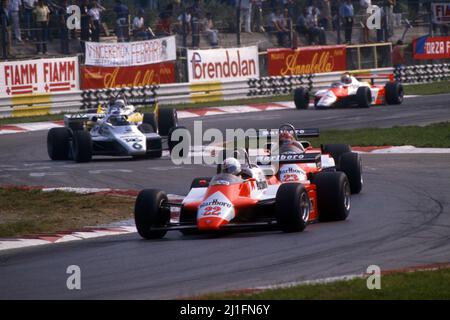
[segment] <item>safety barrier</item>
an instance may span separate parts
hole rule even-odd
[[[409,84],[422,83],[432,82],[437,81],[450,80],[450,64],[427,64],[425,65],[403,66],[396,67],[394,71],[394,75],[396,80],[400,82]]]
[[[68,93],[59,93],[47,95],[20,96],[12,98],[0,98],[0,117],[13,117],[42,114],[78,111],[95,108],[100,104],[107,102],[111,94],[122,93],[132,103],[142,105],[150,104],[157,98],[160,104],[164,105],[240,99],[261,96],[290,94],[293,89],[301,86],[306,87],[311,91],[319,90],[327,87],[332,83],[338,81],[342,72],[326,73],[290,76],[264,77],[237,81],[194,84],[188,83],[178,83],[129,88],[76,91]],[[386,68],[352,71],[354,73],[374,75],[374,83],[385,83],[387,79],[375,75],[395,74],[396,80],[406,83],[418,83],[450,79],[450,64],[442,64],[438,65],[428,65],[399,68]]]

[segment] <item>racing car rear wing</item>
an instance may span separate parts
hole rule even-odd
[[[375,84],[375,80],[379,79],[383,80],[384,79],[388,81],[393,81],[395,80],[394,75],[393,73],[382,73],[376,74],[369,72],[359,71],[357,72],[349,72],[350,74],[359,80],[370,80],[371,84]]]
[[[89,113],[85,113],[83,114],[70,114],[64,115],[64,123],[66,126],[71,123],[81,123],[92,120],[95,118],[97,119],[104,118],[106,114]]]
[[[268,165],[274,162],[281,164],[290,163],[315,163],[319,168],[321,165],[321,153],[302,153],[298,154],[287,154],[273,155],[261,156],[257,157],[257,165]]]

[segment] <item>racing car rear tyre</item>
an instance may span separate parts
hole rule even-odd
[[[360,193],[363,185],[362,166],[362,161],[360,155],[356,153],[352,152],[348,152],[341,155],[340,162],[340,170],[346,174],[350,185],[351,193],[356,194]]]
[[[153,227],[164,227],[170,222],[170,209],[164,208],[161,205],[168,200],[166,193],[162,191],[153,189],[144,189],[139,193],[135,203],[134,217],[137,230],[140,236],[146,239],[158,239],[164,237],[167,232],[166,230],[152,230]]]
[[[158,127],[157,126],[156,118],[155,113],[144,113],[143,116],[143,124],[147,124],[151,126],[153,130],[152,132],[157,132]]]
[[[336,168],[340,169],[340,158],[342,154],[347,153],[352,151],[350,146],[346,144],[324,144],[326,145],[322,145],[321,150],[322,148],[322,153],[329,154],[331,155],[335,162]]]
[[[303,185],[298,183],[288,183],[280,185],[276,195],[276,219],[283,232],[299,232],[304,230],[308,221],[310,212],[310,202],[307,191]]]
[[[366,108],[370,107],[372,98],[371,97],[371,91],[369,87],[362,86],[364,87],[359,87],[356,94],[356,98],[358,106],[362,108]]]
[[[294,91],[294,99],[295,105],[297,109],[307,109],[309,104],[309,94],[308,90],[302,87],[298,88],[297,87]]]
[[[49,130],[47,137],[47,148],[48,154],[51,160],[69,160],[69,144],[71,133],[69,129],[65,128],[53,128]]]
[[[90,136],[89,132],[85,131],[72,131],[72,153],[73,159],[77,162],[87,162],[91,161],[92,157],[92,153],[93,149],[91,136]]]
[[[190,189],[195,188],[201,188],[208,187],[211,180],[211,177],[198,177],[200,178],[196,178],[192,181]]]
[[[159,109],[158,117],[158,121],[159,133],[162,136],[167,136],[169,133],[170,129],[177,126],[178,121],[176,109],[172,108],[167,108],[165,109]]]
[[[400,83],[396,82],[387,82],[385,86],[385,99],[387,104],[392,105],[400,104],[403,102],[404,92],[403,86]]]
[[[183,126],[175,126],[177,127],[173,127],[169,130],[168,137],[168,144],[169,152],[172,153],[172,151],[175,146],[183,141],[183,137],[181,137],[176,141],[172,141],[172,135],[174,131],[178,129],[185,130],[187,131],[187,128]],[[184,157],[184,153],[182,149],[178,154],[177,156],[182,157]]]
[[[312,183],[316,185],[317,191],[317,202],[319,217],[319,221],[338,221],[345,220],[349,214],[350,210],[350,196],[351,192],[349,182],[344,172],[320,172],[312,178]]]

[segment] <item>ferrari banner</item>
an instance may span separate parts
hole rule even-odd
[[[85,65],[110,67],[117,66],[132,66],[145,65],[176,60],[176,47],[175,36],[143,41],[113,43],[95,42],[86,42],[86,54]]]
[[[151,85],[166,83],[171,83],[175,82],[175,69],[174,62],[167,62],[165,63],[152,64],[140,66],[118,67],[102,67],[86,66],[82,67],[82,89],[96,89],[109,88],[132,87]]]
[[[450,23],[450,3],[441,2],[439,3],[432,3],[431,5],[432,15],[432,19],[433,23],[438,24],[446,24]]]
[[[420,60],[449,59],[450,57],[450,36],[438,37],[434,37],[424,36],[414,40],[413,43],[414,55],[414,59]]]
[[[189,80],[191,83],[202,82],[221,81],[242,79],[246,79],[255,77],[259,77],[259,64],[258,49],[255,45],[251,47],[219,49],[199,50],[187,50],[188,70]]]
[[[268,49],[268,72],[269,76],[278,76],[295,75],[315,73],[321,73],[346,70],[347,69],[346,60],[346,45],[340,45],[336,46],[316,46],[293,49],[286,48],[274,49]]]
[[[78,61],[78,57],[67,57],[65,58],[43,59],[31,60],[0,62],[0,97],[10,97],[20,95],[45,94],[60,92],[65,92],[79,90],[79,82]]]

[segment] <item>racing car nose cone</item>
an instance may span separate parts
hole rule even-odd
[[[208,218],[204,218],[198,219],[197,224],[198,229],[201,230],[215,230],[220,229],[221,226],[227,223],[227,221],[219,217],[212,217]]]

